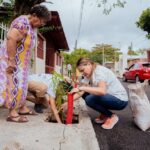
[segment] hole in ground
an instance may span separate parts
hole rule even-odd
[[[72,120],[72,124],[78,124],[79,122],[79,114],[73,114]],[[57,123],[56,119],[52,116],[48,116],[45,121],[53,123]],[[62,117],[59,113],[62,123],[65,124],[66,124],[66,117]]]

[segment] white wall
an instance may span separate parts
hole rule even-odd
[[[61,74],[61,66],[56,65],[55,68],[55,70],[56,72]]]
[[[54,71],[56,71],[58,73],[62,74],[62,61],[60,65],[57,65],[57,62],[56,62],[58,58],[57,55],[57,53],[55,53],[55,58],[54,67]]]
[[[41,59],[36,56],[36,62],[35,69],[35,73],[45,73],[45,69],[46,63],[45,65],[46,59],[45,61],[46,57],[46,41],[44,41],[43,45],[43,49],[44,55],[43,53],[44,57],[45,58]],[[37,52],[36,53],[37,55]]]
[[[35,73],[45,73],[45,60],[39,59],[41,58],[36,58],[36,66],[35,71],[36,69]]]
[[[123,53],[123,54],[119,56],[118,69],[119,73],[118,71],[119,75],[119,77],[122,77],[122,75],[125,70],[126,67],[127,69],[127,54]]]
[[[143,59],[147,57],[145,54],[141,55],[130,56],[125,53],[123,53],[123,54],[119,56],[119,60],[118,65],[119,76],[122,77],[122,75],[125,70],[125,68],[129,67],[128,66],[128,62],[127,64],[128,60],[141,59]]]

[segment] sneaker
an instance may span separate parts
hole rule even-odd
[[[35,104],[34,109],[37,113],[43,113],[43,108],[41,104]]]
[[[95,121],[94,119],[95,123],[100,124],[104,123],[107,118],[105,115],[101,114],[96,118],[95,117]]]
[[[103,125],[101,127],[104,129],[112,129],[118,121],[119,119],[119,117],[115,114],[114,113],[111,117],[107,118]]]

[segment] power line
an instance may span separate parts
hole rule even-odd
[[[70,2],[71,8],[70,6],[71,12],[71,17],[72,15],[71,19],[72,17],[72,23],[75,25],[76,23],[75,22],[75,18],[74,20],[75,17],[73,9],[74,10],[73,4],[74,5],[73,1],[74,2],[75,1],[71,0]],[[72,27],[72,34],[75,35],[76,35],[77,26],[73,26]],[[74,36],[73,39],[74,42],[76,40],[76,36]],[[74,48],[74,44],[73,43],[72,48]]]
[[[77,46],[80,33],[81,26],[83,13],[84,4],[84,0],[82,0],[81,5],[81,9],[80,13],[79,24],[77,32],[77,37],[75,43],[75,49],[77,49]]]

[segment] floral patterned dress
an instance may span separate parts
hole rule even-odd
[[[1,48],[0,49],[0,106],[6,105],[5,106],[8,108],[14,108],[16,109],[22,106],[26,98],[27,93],[28,79],[28,75],[30,60],[30,53],[33,48],[34,48],[35,42],[35,32],[29,23],[29,21],[27,17],[25,16],[20,16],[13,21],[10,27],[10,29],[14,28],[18,30],[24,37],[17,45],[15,58],[16,64],[13,74],[8,74],[6,73],[6,69],[8,66],[8,59],[6,39],[4,42]]]

